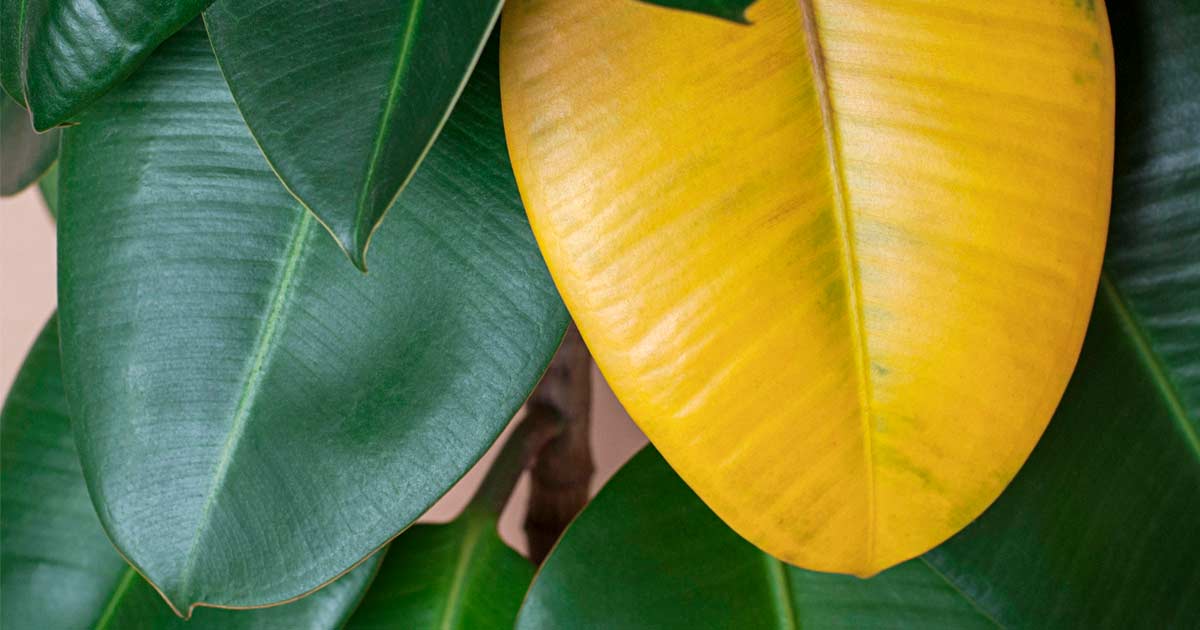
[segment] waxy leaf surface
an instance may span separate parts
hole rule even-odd
[[[928,550],[976,518],[1008,484],[1040,437],[1075,365],[1096,289],[1108,216],[1113,140],[1113,67],[1107,20],[1100,2],[896,2],[892,0],[760,0],[749,9],[752,28],[633,2],[518,0],[508,5],[501,46],[504,119],[517,178],[535,233],[552,274],[597,363],[634,419],[680,475],[729,526],[766,551],[800,567],[868,576]]]
[[[4,596],[0,624],[5,628],[69,628],[173,630],[277,630],[282,628],[331,629],[342,627],[359,601],[378,565],[374,557],[338,581],[299,601],[263,610],[235,611],[201,609],[187,622],[178,617],[146,581],[120,557],[107,539],[89,498],[73,439],[62,379],[56,318],[51,318],[27,357],[0,414],[2,448],[3,517],[0,541],[0,575]]]
[[[158,45],[200,13],[212,0],[172,0],[168,2],[150,2],[146,0],[0,0],[0,12],[4,25],[0,38],[0,83],[8,94],[31,109],[34,128],[43,131],[74,120],[90,104],[133,72]]]
[[[500,10],[500,0],[220,0],[204,15],[218,60],[246,122],[281,181],[327,228],[356,265],[366,269],[365,254],[373,233],[426,154],[465,84]]]
[[[524,400],[546,366],[565,330],[566,316],[530,234],[505,155],[495,54],[488,58],[399,204],[399,217],[378,235],[383,247],[369,275],[352,268],[313,218],[280,185],[250,137],[197,22],[161,47],[137,74],[94,106],[80,125],[65,132],[60,166],[59,287],[64,371],[85,475],[101,520],[117,548],[182,611],[200,602],[224,606],[258,606],[293,598],[329,581],[380,547],[419,516],[479,458]]]
[[[436,525],[415,525],[389,545],[386,558],[368,594],[348,624],[348,630],[388,630],[401,627],[411,630],[511,630],[524,595],[533,577],[533,565],[498,538],[496,515],[471,508],[451,523]]]

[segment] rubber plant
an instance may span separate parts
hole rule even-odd
[[[0,195],[38,184],[57,227],[58,307],[27,356],[0,414],[2,628],[539,628],[1196,627],[1200,618],[1200,72],[1200,2],[780,0],[188,0],[1,0]],[[651,443],[589,501],[591,358]],[[469,505],[449,524],[413,524],[482,457],[514,422]],[[520,476],[530,474],[523,558],[496,530]]]

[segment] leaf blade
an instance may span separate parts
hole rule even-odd
[[[15,99],[28,104],[35,129],[42,131],[71,122],[92,102],[133,72],[155,47],[198,15],[212,0],[180,0],[151,8],[135,0],[73,0],[66,2],[47,0],[5,0],[2,10],[8,26],[1,41],[5,60],[0,78],[7,92]]]
[[[146,581],[123,561],[108,541],[92,507],[72,439],[58,353],[57,317],[53,315],[34,344],[5,403],[3,414],[4,486],[3,587],[7,599],[2,611],[4,627],[68,627],[185,629],[226,628],[243,630],[281,627],[338,628],[348,618],[375,572],[378,558],[373,558],[333,584],[299,602],[260,611],[201,610],[188,623],[179,618]]]
[[[357,267],[366,270],[365,254],[373,233],[425,156],[445,122],[483,48],[501,7],[497,0],[459,0],[455,2],[354,2],[298,4],[273,0],[253,2],[217,2],[205,15],[216,54],[242,113],[270,163],[289,190],[320,219]],[[277,38],[277,44],[263,48],[262,39]]]
[[[90,110],[88,120],[65,135],[59,241],[63,350],[84,468],[102,521],[118,548],[182,610],[198,602],[226,606],[258,606],[286,600],[318,587],[385,544],[450,487],[485,450],[526,397],[554,350],[567,320],[531,238],[506,161],[498,111],[494,56],[467,91],[468,106],[451,121],[400,203],[407,212],[379,237],[390,247],[370,276],[338,262],[341,254],[274,178],[242,122],[198,23],[164,45],[140,72]],[[161,516],[147,521],[135,516],[148,510]]]
[[[399,624],[415,629],[498,628],[511,627],[525,591],[533,576],[533,569],[529,562],[503,543],[496,531],[496,516],[484,513],[469,511],[450,523],[439,525],[418,525],[407,531],[389,547],[388,556],[371,590],[347,626],[350,630],[364,630],[370,628],[392,628]]]
[[[1200,615],[1200,548],[1192,543],[1200,512],[1200,455],[1193,438],[1194,415],[1181,404],[1173,384],[1183,382],[1200,357],[1169,354],[1141,327],[1187,321],[1197,313],[1197,300],[1155,299],[1165,285],[1184,298],[1200,290],[1194,271],[1200,268],[1200,250],[1154,246],[1160,242],[1188,242],[1200,235],[1189,186],[1200,173],[1198,165],[1171,159],[1200,151],[1200,135],[1181,142],[1168,130],[1200,126],[1200,111],[1188,108],[1188,86],[1200,71],[1183,72],[1177,63],[1195,52],[1200,38],[1187,36],[1199,27],[1195,3],[1176,1],[1151,5],[1125,3],[1111,7],[1120,94],[1114,205],[1106,267],[1078,369],[1047,432],[1008,489],[979,519],[940,547],[865,582],[848,582],[866,591],[919,562],[936,572],[964,599],[1003,627],[1184,627]],[[568,531],[560,548],[582,556],[597,583],[607,578],[610,564],[625,563],[625,572],[643,572],[647,551],[636,547],[615,560],[579,543],[601,530],[626,527],[629,510],[648,510],[647,494],[658,505],[683,501],[678,495],[665,500],[646,490],[655,482],[628,483],[628,476],[659,467],[658,484],[676,476],[651,453],[642,453],[596,498],[595,513],[580,516],[578,532]],[[839,620],[856,619],[859,627],[871,625],[854,614],[879,613],[878,623],[919,627],[961,625],[940,615],[902,616],[896,605],[919,614],[933,599],[921,594],[891,602],[879,596],[839,599],[844,578],[792,569],[788,574],[803,577],[811,597],[794,606],[808,612],[841,600],[851,606],[817,624],[836,626]],[[556,574],[571,563],[551,557],[521,616],[525,628],[571,618],[555,588]],[[644,527],[633,536],[647,546],[657,543],[676,553],[672,562],[726,564],[732,552],[717,551],[708,559],[704,545],[682,545],[674,529]],[[696,599],[727,598],[740,587],[733,576],[694,581],[680,589]],[[637,602],[619,602],[621,610],[675,609],[676,592],[648,584]],[[588,620],[614,604],[610,596],[595,598],[583,612]],[[696,513],[671,521],[708,520],[717,528],[724,527],[695,499]],[[710,616],[712,627],[739,626],[738,616]],[[623,494],[630,505],[614,512],[609,494]],[[606,594],[591,584],[574,583],[575,591]],[[1141,299],[1133,309],[1122,292],[1127,287]],[[628,624],[634,628],[651,620],[652,611]],[[693,495],[682,483],[674,482],[674,492]],[[761,606],[753,598],[740,599],[746,607]],[[1156,154],[1165,138],[1172,150]],[[1165,282],[1143,284],[1148,276]]]
[[[571,312],[618,397],[667,459],[737,531],[778,556],[808,568],[868,575],[927,550],[971,522],[1000,493],[1037,442],[1077,359],[1101,261],[1112,148],[1112,66],[1105,15],[1067,4],[977,5],[941,9],[881,2],[802,3],[756,2],[750,29],[628,4],[511,3],[502,35],[504,106],[513,162],[535,233]],[[1043,34],[1035,39],[1012,36],[1017,23]],[[549,62],[537,51],[559,50]]]

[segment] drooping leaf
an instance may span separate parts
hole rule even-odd
[[[274,170],[290,191],[319,218],[358,267],[366,269],[365,254],[374,231],[431,146],[460,93],[500,11],[500,0],[340,0],[336,1],[222,0],[204,14],[216,55],[242,114]]]
[[[386,559],[368,594],[348,624],[348,630],[389,629],[401,627],[413,630],[464,630],[511,629],[519,606],[533,576],[533,566],[498,537],[496,516],[484,511],[470,509],[456,520],[444,525],[417,525],[407,531],[389,546]]]
[[[16,194],[37,180],[48,170],[58,157],[59,132],[54,130],[44,134],[36,134],[30,126],[29,113],[17,103],[6,95],[0,95],[0,180],[0,195],[6,196]]]
[[[1108,255],[1094,314],[1075,375],[1043,439],[1005,493],[974,523],[939,548],[865,582],[789,568],[786,572],[803,627],[962,627],[968,619],[946,615],[946,587],[1001,626],[1019,628],[1186,628],[1200,618],[1200,546],[1193,543],[1200,526],[1200,441],[1196,440],[1197,414],[1184,397],[1192,375],[1200,370],[1200,353],[1178,352],[1196,338],[1200,284],[1200,248],[1188,246],[1200,239],[1200,211],[1194,191],[1200,176],[1200,134],[1180,131],[1200,128],[1200,111],[1189,88],[1200,76],[1195,60],[1200,44],[1200,6],[1190,0],[1169,0],[1155,3],[1121,3],[1112,9],[1119,87],[1115,191]],[[613,480],[567,534],[531,590],[520,627],[533,628],[568,619],[579,628],[605,614],[630,614],[623,628],[652,627],[665,614],[688,615],[687,607],[709,605],[710,615],[689,627],[736,627],[779,602],[762,583],[779,565],[759,554],[770,570],[756,568],[748,545],[736,541],[652,453],[643,453]],[[926,568],[944,576],[944,588],[902,588],[895,580]],[[647,574],[660,577],[617,592],[597,588],[615,577]],[[586,603],[566,600],[570,592],[589,593]],[[829,610],[832,618],[804,619]],[[601,534],[607,547],[595,546]]]
[[[5,25],[0,40],[0,82],[7,93],[30,108],[34,128],[43,131],[74,120],[87,106],[125,78],[164,40],[200,13],[211,0],[176,0],[150,3],[143,0],[0,0],[0,11]]]
[[[546,261],[595,359],[626,408],[671,465],[733,529],[776,556],[806,568],[869,575],[930,549],[976,518],[1009,482],[1042,434],[1075,363],[1095,291],[1109,206],[1113,106],[1112,61],[1106,15],[1080,3],[1027,0],[1003,3],[761,0],[750,9],[751,28],[629,2],[520,0],[509,4],[503,28],[504,117],[519,185]]]
[[[648,3],[706,14],[744,24],[748,23],[745,13],[747,9],[756,0],[642,0]]]
[[[8,396],[0,418],[3,493],[0,547],[0,578],[4,595],[0,624],[5,628],[68,628],[182,630],[220,629],[339,628],[351,614],[375,571],[378,558],[373,558],[324,589],[299,601],[270,609],[246,611],[200,610],[189,623],[178,618],[152,587],[124,562],[106,538],[90,502],[73,441],[64,390],[62,386],[56,318],[52,317],[33,346]]]
[[[481,456],[536,383],[562,335],[567,318],[533,242],[505,156],[495,52],[480,67],[460,106],[401,200],[399,216],[377,235],[384,247],[368,276],[343,263],[339,249],[279,184],[249,136],[197,22],[163,45],[136,75],[99,102],[64,137],[60,169],[59,290],[66,387],[72,404],[83,466],[100,518],[114,543],[181,611],[199,602],[228,606],[264,605],[297,596],[333,578],[412,522]]]

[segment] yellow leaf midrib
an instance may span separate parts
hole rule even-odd
[[[875,554],[876,504],[874,439],[871,420],[872,396],[868,353],[857,258],[854,248],[854,223],[847,201],[846,187],[841,161],[841,151],[836,132],[834,115],[823,50],[813,0],[798,0],[811,67],[813,84],[820,111],[833,193],[833,213],[841,240],[845,281],[847,285],[848,313],[852,320],[850,327],[852,343],[855,349],[855,362],[861,426],[863,434],[865,467],[868,481],[865,568],[871,565]]]

